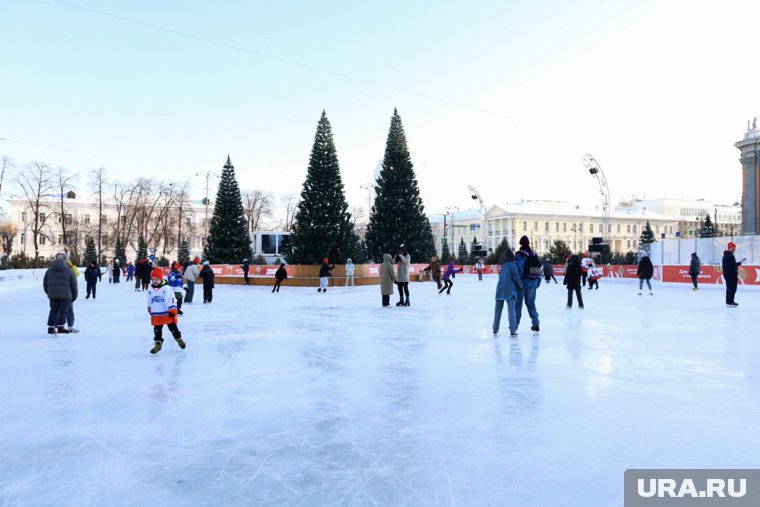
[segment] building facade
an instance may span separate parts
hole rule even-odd
[[[741,151],[740,160],[742,167],[742,221],[741,230],[742,234],[760,234],[760,160],[757,155],[760,148],[760,133],[757,129],[757,117],[750,123],[748,120],[747,131],[739,142],[735,143],[735,147]]]

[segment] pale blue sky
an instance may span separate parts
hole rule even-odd
[[[484,2],[177,2],[72,0],[72,3],[224,43],[503,115],[492,115],[195,40],[47,0],[1,0],[0,96],[0,152],[20,163],[37,160],[79,171],[102,164],[114,179],[126,180],[138,174],[179,181],[189,176],[198,195],[203,183],[192,175],[201,169],[219,170],[229,152],[243,188],[300,193],[317,120],[324,107],[332,123],[349,202],[366,207],[366,193],[358,186],[369,181],[382,152],[393,107],[399,107],[426,206],[430,212],[441,211],[446,205],[471,206],[466,185],[476,185],[489,203],[538,198],[597,201],[596,186],[581,164],[583,153],[592,152],[607,174],[613,197],[630,193],[737,201],[741,190],[738,150],[733,147],[744,131],[747,119],[759,113],[757,87],[760,72],[755,64],[757,2],[592,1]],[[513,116],[553,128],[507,119]]]

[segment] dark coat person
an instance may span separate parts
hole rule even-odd
[[[249,285],[249,279],[248,275],[250,263],[248,259],[247,258],[243,260],[241,267],[243,272],[245,285]]]
[[[737,289],[739,275],[738,268],[743,262],[737,262],[734,255],[736,244],[732,242],[728,242],[728,249],[724,251],[722,262],[722,269],[726,287],[726,303],[728,306],[735,307],[739,305],[734,300]]]
[[[214,283],[214,274],[210,266],[208,261],[205,261],[203,268],[200,273],[200,277],[201,277],[203,281],[203,285],[204,303],[210,303],[212,302]]]
[[[67,317],[70,304],[77,299],[78,293],[78,285],[76,276],[73,270],[67,266],[65,254],[59,252],[51,266],[46,272],[43,279],[43,288],[49,299],[50,306],[50,310],[48,318],[48,333],[52,334],[69,332],[64,326]]]
[[[648,255],[644,255],[639,262],[637,269],[637,275],[640,281],[639,286],[639,294],[641,296],[644,282],[646,282],[649,289],[649,294],[653,296],[652,288],[650,280],[652,278],[654,270],[651,260]]]
[[[575,293],[579,308],[584,308],[584,305],[581,291],[582,287],[582,270],[580,258],[576,255],[572,255],[567,265],[563,283],[567,287],[568,295],[566,308],[572,308],[573,293]]]
[[[94,262],[91,262],[85,270],[84,276],[86,283],[86,288],[87,292],[86,299],[89,299],[90,295],[95,299],[96,293],[96,285],[100,278],[100,271]]]
[[[275,273],[275,284],[271,292],[279,292],[279,289],[282,282],[288,278],[284,263],[281,263],[279,268]]]
[[[692,280],[693,286],[693,290],[698,290],[698,277],[700,273],[701,269],[701,263],[699,258],[696,252],[691,254],[691,258],[689,270],[689,274]]]

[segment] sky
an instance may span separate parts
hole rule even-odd
[[[229,153],[242,189],[270,190],[276,196],[301,190],[318,119],[324,108],[332,125],[349,205],[366,207],[368,195],[361,185],[369,182],[382,155],[394,107],[402,117],[426,212],[438,213],[451,206],[472,207],[468,184],[478,189],[488,206],[527,198],[599,203],[598,187],[581,162],[585,153],[593,154],[606,174],[613,200],[631,197],[703,198],[729,204],[741,199],[741,168],[734,143],[742,138],[748,120],[758,114],[760,69],[753,62],[760,1],[617,1],[349,2],[167,1],[1,0],[3,48],[0,55],[0,156],[9,156],[20,166],[36,159],[81,173],[79,187],[85,187],[87,169],[104,166],[112,180],[125,182],[139,176],[192,183],[195,196],[202,197],[204,182],[198,171],[220,171]]]

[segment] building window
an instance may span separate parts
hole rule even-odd
[[[633,233],[636,234],[637,232],[637,225],[633,225]]]
[[[656,233],[659,234],[660,232],[660,226],[656,226]]]
[[[66,225],[68,225],[72,224],[73,220],[73,218],[72,214],[66,214],[65,217],[65,221]]]
[[[25,233],[22,233],[20,237],[20,240],[23,245],[25,245],[25,241],[26,237],[25,238]]]
[[[40,223],[44,222],[45,218],[45,214],[43,213],[39,213],[39,221]]]
[[[593,223],[591,223],[589,227],[590,229],[589,233],[590,232],[591,233],[595,232],[594,231]]]
[[[89,225],[90,223],[90,216],[89,214],[85,214],[84,217],[84,223],[85,225]]]
[[[56,223],[60,224],[61,222],[61,215],[56,215]]]
[[[58,244],[61,245],[63,244],[63,237],[62,235],[58,235]]]
[[[127,217],[125,216],[121,216],[121,222],[122,226],[125,226],[126,224]]]
[[[534,226],[533,230],[536,231],[538,231],[538,222],[534,222]]]
[[[631,233],[631,225],[629,224],[627,224],[627,233]]]
[[[672,234],[673,234],[673,228],[671,225],[669,228],[669,233]]]
[[[24,223],[26,222],[26,214],[25,212],[21,212],[21,222]]]
[[[525,220],[523,223],[523,230],[526,231],[527,231],[527,223]]]
[[[45,237],[44,235],[40,235],[39,240],[39,245],[45,245]]]
[[[567,232],[567,223],[563,223],[562,226],[562,230],[563,232]]]
[[[559,232],[559,222],[555,222],[555,232]]]
[[[617,224],[616,228],[616,232],[619,233],[621,232],[621,225],[619,224]]]
[[[583,225],[585,224],[581,223],[579,225],[578,223],[579,230],[578,228],[579,232],[583,233]]]
[[[545,232],[549,232],[550,228],[549,222],[545,222]]]

